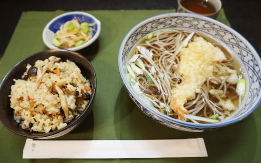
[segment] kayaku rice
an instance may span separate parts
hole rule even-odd
[[[68,60],[65,62],[61,62],[61,59],[51,55],[48,59],[36,61],[34,66],[26,65],[27,71],[22,75],[21,79],[15,80],[14,78],[15,84],[11,86],[10,105],[14,110],[14,118],[20,125],[22,129],[28,130],[31,132],[43,132],[47,133],[51,131],[58,130],[64,127],[78,116],[86,107],[90,99],[91,93],[91,89],[89,80],[85,79],[81,73],[81,71],[75,63]]]

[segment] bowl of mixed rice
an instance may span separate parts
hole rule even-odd
[[[74,129],[91,111],[91,104],[95,95],[96,89],[96,77],[94,69],[88,60],[81,55],[75,52],[63,50],[47,50],[32,55],[26,58],[13,67],[8,73],[2,81],[0,88],[0,119],[4,126],[8,128],[11,131],[19,135],[31,138],[42,139],[47,139],[59,137],[68,133]]]

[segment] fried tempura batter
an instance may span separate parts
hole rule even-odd
[[[213,72],[214,68],[213,63],[216,62],[221,62],[227,59],[224,53],[217,47],[215,47],[210,43],[205,40],[201,37],[195,37],[194,41],[188,44],[187,48],[182,49],[178,56],[180,56],[180,61],[179,65],[177,69],[177,73],[183,77],[185,81],[182,85],[178,85],[172,89],[172,93],[171,97],[170,106],[173,111],[178,114],[178,118],[183,121],[185,121],[184,114],[188,114],[187,108],[184,108],[184,104],[189,100],[194,99],[196,95],[196,93],[200,93],[200,88],[208,78],[213,76]]]

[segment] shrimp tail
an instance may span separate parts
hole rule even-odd
[[[178,102],[176,98],[172,98],[170,102],[170,108],[177,114],[179,119],[183,121],[185,121],[185,119],[184,114],[188,115],[189,113],[187,109],[182,106],[183,105],[178,104]]]

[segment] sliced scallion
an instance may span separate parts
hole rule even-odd
[[[133,63],[130,63],[130,65],[133,71],[137,74],[143,74],[142,70]]]
[[[236,92],[239,94],[237,95],[244,96],[246,87],[246,83],[245,79],[241,78],[237,83],[237,85]]]
[[[188,115],[184,114],[184,117],[188,119],[201,121],[211,123],[217,123],[220,121],[218,120],[207,118],[201,117],[193,115]]]
[[[144,64],[140,58],[137,58],[135,63],[137,63],[135,64],[141,68],[141,69],[145,69],[145,65]]]
[[[149,40],[147,39],[142,39],[140,43],[142,44],[143,43]]]
[[[130,76],[131,74],[133,78],[136,79],[136,76],[129,64],[127,64],[127,69],[130,74]]]
[[[208,117],[208,118],[212,119],[216,119],[218,116],[218,114],[213,114],[212,116]]]
[[[152,80],[147,72],[143,70],[143,74],[144,74],[148,82],[152,82]]]
[[[188,35],[190,36],[186,36],[188,37],[183,41],[182,41],[180,46],[179,46],[178,50],[175,50],[177,51],[173,54],[176,55],[181,51],[181,49],[186,47],[190,39],[193,37],[194,33],[195,32],[193,32]]]

